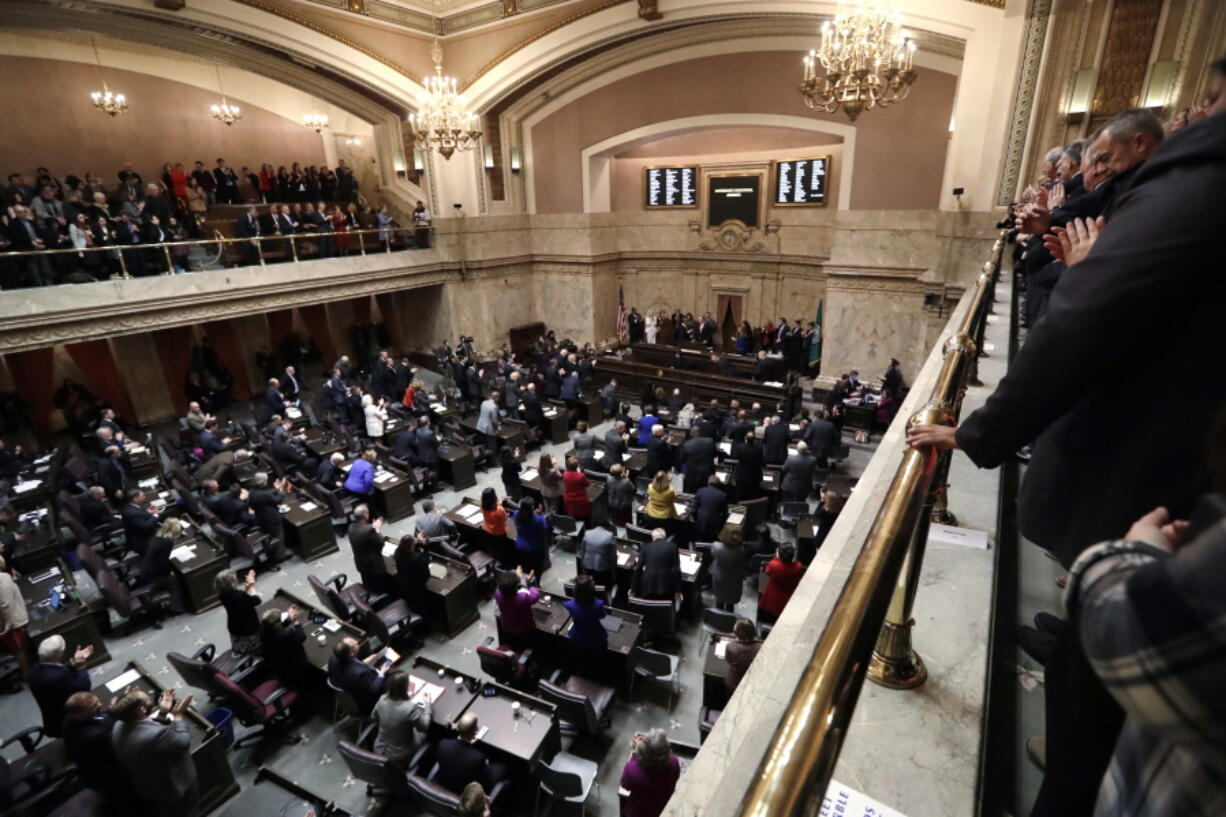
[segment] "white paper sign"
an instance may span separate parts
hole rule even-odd
[[[933,543],[956,545],[983,550],[988,549],[988,536],[986,532],[972,529],[936,524],[931,524],[929,531],[929,541]]]
[[[133,668],[118,676],[105,684],[107,689],[110,693],[117,693],[121,690],[140,680],[141,676],[139,672]]]
[[[827,789],[825,797],[818,813],[819,817],[905,817],[901,813],[836,780],[832,779]]]

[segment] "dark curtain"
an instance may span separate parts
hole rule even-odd
[[[77,365],[92,388],[97,392],[104,403],[108,404],[124,419],[130,423],[135,423],[137,419],[127,388],[115,362],[109,342],[105,340],[93,340],[66,345],[66,350]]]
[[[234,397],[239,400],[251,399],[252,391],[248,371],[243,360],[241,348],[233,324],[227,320],[205,323],[204,328],[206,336],[222,363],[229,371],[233,379]]]
[[[399,322],[395,306],[394,293],[386,292],[375,296],[387,334],[390,339],[392,350],[398,350],[403,348]]]
[[[285,309],[267,313],[270,341],[269,347],[274,350],[279,349],[284,338],[293,332],[293,309]]]
[[[327,314],[325,304],[314,305],[299,307],[299,311],[311,339],[324,358],[325,366],[330,367],[338,359]]]
[[[353,311],[353,323],[360,325],[364,325],[372,323],[372,300],[369,295],[352,299]]]
[[[49,347],[40,349],[11,353],[4,356],[17,395],[29,404],[29,409],[31,429],[43,445],[50,445],[53,437],[51,414],[54,407],[54,349]]]
[[[184,389],[191,362],[191,353],[195,342],[192,326],[181,326],[169,329],[159,330],[152,333],[162,368],[174,405],[180,414],[185,414],[187,410],[187,400]]]

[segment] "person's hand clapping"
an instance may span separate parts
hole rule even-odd
[[[1068,226],[1061,238],[1061,242],[1065,258],[1063,259],[1067,266],[1073,266],[1086,258],[1094,246],[1102,230],[1106,225],[1105,219],[1100,216],[1095,219],[1074,219]]]
[[[301,608],[299,608],[297,604],[291,604],[288,610],[288,614],[291,622],[296,625],[300,623],[301,619]]]
[[[1125,534],[1125,538],[1131,541],[1141,541],[1173,553],[1181,546],[1188,528],[1188,522],[1183,520],[1171,520],[1168,510],[1164,507],[1158,507],[1138,519]]]

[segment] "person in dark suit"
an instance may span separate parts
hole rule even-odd
[[[216,501],[213,511],[224,524],[230,527],[234,527],[255,524],[255,518],[250,508],[248,500],[248,492],[237,482],[232,484],[228,492]]]
[[[432,428],[430,419],[428,415],[421,415],[416,433],[416,448],[418,460],[422,466],[431,469],[436,469],[438,465],[438,453],[439,439]]]
[[[143,558],[147,552],[149,540],[156,534],[160,523],[157,516],[144,507],[145,495],[139,488],[128,493],[128,502],[121,510],[126,546]]]
[[[827,467],[829,458],[834,455],[841,441],[841,434],[838,428],[826,418],[824,410],[818,409],[814,417],[804,431],[802,438],[807,444],[817,460],[819,467]]]
[[[888,390],[895,394],[898,394],[903,385],[903,379],[900,364],[897,359],[891,359],[888,367],[883,377],[883,391]]]
[[[735,414],[725,419],[722,429],[722,436],[729,440],[734,441],[742,440],[746,432],[754,428],[748,419],[748,412],[743,409],[738,409]]]
[[[601,464],[605,467],[601,470],[606,470],[623,461],[623,456],[627,451],[629,436],[627,432],[625,423],[617,421],[612,429],[606,432],[603,439],[605,454]]]
[[[141,585],[154,587],[155,592],[166,591],[171,594],[171,610],[174,615],[183,611],[183,606],[179,597],[178,584],[172,570],[171,554],[174,548],[174,543],[182,531],[182,525],[177,518],[170,517],[163,521],[156,534],[150,539],[145,553],[139,565],[139,577]]]
[[[742,442],[733,443],[732,455],[737,461],[733,474],[737,501],[744,501],[758,498],[762,492],[761,486],[764,460],[764,449],[756,440],[753,431],[747,431]]]
[[[264,407],[270,416],[283,414],[286,406],[286,399],[280,389],[280,381],[276,378],[270,378],[267,382],[267,387],[264,393]]]
[[[263,232],[255,207],[250,207],[246,213],[238,219],[235,225],[235,237],[257,239]],[[239,243],[245,254],[246,264],[250,265],[259,264],[260,254],[257,240]]]
[[[524,408],[521,414],[525,423],[534,428],[539,429],[541,433],[545,433],[545,410],[541,405],[541,398],[536,394],[536,383],[529,383],[520,394],[519,400],[523,404]]]
[[[406,428],[396,434],[396,438],[392,450],[392,456],[400,460],[414,463],[419,462],[417,438],[417,430],[413,428]]]
[[[318,469],[318,460],[307,453],[303,445],[302,437],[291,435],[291,424],[288,420],[283,423],[286,432],[279,436],[274,437],[271,446],[272,455],[285,471],[296,471],[303,475],[314,474]]]
[[[716,371],[720,374],[727,377],[732,377],[736,376],[732,363],[729,359],[717,353],[713,353],[710,359],[712,364],[716,367]]]
[[[805,502],[813,491],[814,475],[817,463],[815,458],[809,452],[807,444],[802,441],[796,445],[797,452],[787,458],[782,468],[781,474],[782,478],[780,488],[783,501],[794,502]]]
[[[674,457],[674,448],[667,442],[663,426],[658,423],[652,427],[651,435],[647,441],[647,462],[644,473],[653,474],[663,471],[667,472],[672,469]]]
[[[67,658],[67,644],[61,635],[53,635],[44,639],[38,646],[38,662],[28,671],[27,682],[43,717],[43,731],[49,737],[61,737],[63,730],[66,702],[73,693],[90,690],[92,684],[88,672],[82,668],[92,654],[93,647],[78,647],[71,658]]]
[[[335,452],[320,465],[316,473],[316,482],[327,490],[334,491],[342,487],[346,477],[345,473],[341,466],[344,461],[344,455],[339,452]]]
[[[176,702],[173,691],[166,689],[155,706],[153,699],[143,690],[136,689],[126,693],[112,704],[112,713],[116,718],[111,737],[115,757],[127,773],[139,795],[154,806],[149,814],[159,817],[194,817],[198,812],[198,792],[195,766],[191,754],[191,734],[182,716],[191,704],[192,695]]]
[[[247,496],[258,528],[271,537],[273,544],[271,561],[278,562],[288,558],[288,553],[284,545],[283,522],[279,506],[284,500],[285,479],[275,480],[271,489],[268,486],[268,475],[263,472],[257,472],[252,479],[252,488]]]
[[[377,671],[372,667],[379,659],[380,653],[375,653],[364,660],[357,659],[359,644],[354,638],[347,636],[337,643],[328,664],[327,677],[329,684],[350,694],[363,713],[369,713],[373,708],[384,691],[386,684],[385,671]]]
[[[643,342],[645,334],[645,320],[643,316],[637,312],[637,308],[632,306],[629,313],[626,316],[627,329],[630,343],[639,343]]]
[[[98,485],[93,485],[82,496],[79,501],[80,511],[80,522],[89,530],[94,530],[101,526],[111,524],[117,520],[113,512],[106,502],[106,489]]]
[[[363,585],[373,593],[384,594],[396,593],[395,583],[388,572],[382,553],[383,538],[379,531],[384,523],[381,518],[372,520],[369,507],[363,503],[354,508],[353,520],[348,529],[348,539],[353,552],[354,563],[361,577]]]
[[[117,446],[108,446],[104,452],[104,456],[97,462],[97,476],[99,484],[113,500],[122,501],[125,495],[127,479],[126,470],[123,461],[123,451]]]
[[[713,347],[715,342],[716,324],[709,314],[705,314],[699,323],[698,332],[698,340],[709,347]],[[730,364],[727,374],[731,376]]]
[[[279,386],[282,392],[284,399],[287,403],[297,405],[302,391],[297,375],[296,369],[292,364],[285,368],[283,375],[279,379]]]
[[[692,494],[707,483],[709,477],[714,473],[715,467],[716,444],[713,439],[698,434],[698,429],[692,427],[689,432],[689,438],[680,446],[677,466],[684,471],[683,492]]]
[[[652,540],[643,544],[635,570],[633,588],[636,595],[643,598],[661,600],[672,600],[680,596],[681,583],[680,555],[676,543],[666,536],[663,528],[655,528],[652,533]]]
[[[215,184],[215,195],[218,203],[238,204],[240,200],[237,175],[233,169],[227,166],[224,159],[218,158],[213,173]]]
[[[771,380],[773,375],[773,362],[767,359],[767,355],[765,350],[759,350],[757,354],[757,359],[754,365],[753,374],[753,380],[760,382],[765,382]]]
[[[483,749],[476,745],[479,728],[478,717],[473,713],[464,713],[456,724],[456,737],[439,740],[436,752],[438,771],[434,781],[455,794],[461,793],[469,783],[478,782],[487,790],[491,790],[497,783],[509,777],[509,769],[500,762],[492,762]]]
[[[790,429],[780,416],[776,415],[764,429],[763,452],[764,462],[769,465],[781,465],[786,459],[788,455],[788,446],[790,439]]]
[[[397,595],[407,603],[412,610],[420,615],[425,615],[430,611],[429,595],[426,587],[430,577],[429,567],[431,563],[430,555],[423,549],[428,539],[422,531],[414,535],[404,535],[399,541],[394,558],[396,567],[395,586]]]
[[[710,542],[715,541],[727,520],[729,503],[727,492],[719,487],[720,483],[718,477],[713,474],[708,477],[706,485],[698,489],[695,494],[694,507],[697,541]]]
[[[206,460],[228,449],[229,437],[218,437],[218,422],[210,417],[205,423],[204,429],[199,436],[198,443],[203,451]]]
[[[69,696],[64,708],[66,716],[63,725],[64,748],[69,761],[75,765],[83,783],[102,799],[104,814],[111,817],[145,813],[146,804],[138,798],[126,773],[115,757],[111,740],[115,719],[105,711],[96,695],[87,691],[78,691]]]
[[[313,687],[309,670],[309,661],[304,648],[306,634],[301,624],[302,611],[295,603],[284,614],[278,609],[268,609],[260,616],[261,628],[260,632],[261,652],[264,665],[281,684],[297,691],[305,691]]]

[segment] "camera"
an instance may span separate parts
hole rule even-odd
[[[458,211],[462,209],[463,206],[462,203],[453,203],[453,208]]]

